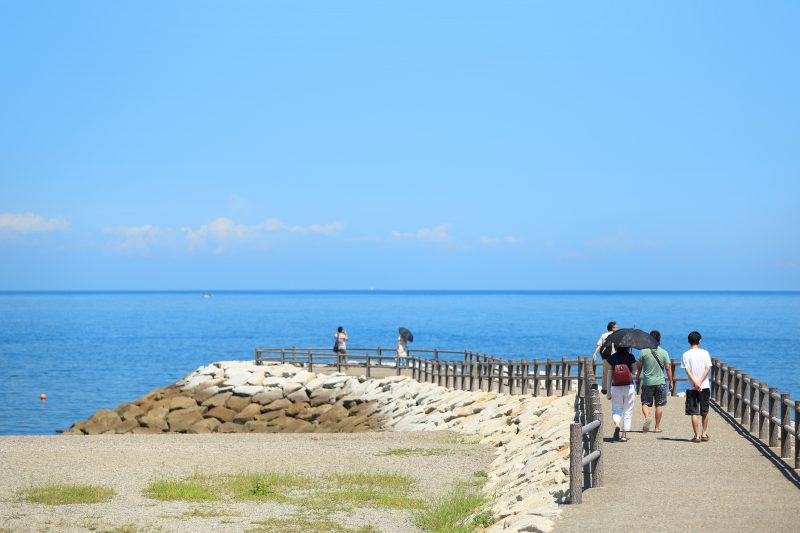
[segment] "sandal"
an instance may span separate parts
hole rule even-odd
[[[700,440],[706,442],[709,441],[709,436],[707,435],[701,436]]]
[[[627,442],[628,440],[628,438],[626,437],[620,437],[619,440],[621,442]]]
[[[696,437],[698,436],[693,436],[690,442],[697,443],[701,442],[700,438]]]
[[[657,433],[662,433],[663,431],[663,430],[659,428],[660,429],[656,429],[652,432]]]

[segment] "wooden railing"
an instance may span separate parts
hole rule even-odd
[[[717,359],[712,359],[712,398],[721,410],[727,411],[733,420],[752,435],[765,442],[771,448],[780,448],[780,457],[786,459],[792,457],[792,438],[794,442],[794,468],[800,470],[800,400],[791,401],[789,393],[782,393],[777,389]],[[794,415],[794,424],[792,425],[792,411]]]
[[[589,476],[588,487],[602,487],[604,482],[603,429],[603,418],[602,407],[594,373],[591,365],[586,364],[581,367],[577,398],[579,407],[578,420],[570,425],[570,503],[577,504],[582,503],[582,497],[585,474]],[[584,471],[588,466],[588,472]]]
[[[394,370],[396,374],[409,373],[418,381],[435,383],[442,386],[465,390],[483,390],[524,394],[540,395],[569,394],[579,380],[584,365],[590,366],[596,383],[599,363],[582,356],[575,359],[534,359],[530,360],[506,359],[478,352],[431,349],[411,349],[401,357],[395,349],[377,348],[348,348],[347,354],[338,354],[327,348],[292,347],[288,348],[258,348],[255,352],[255,363],[277,362],[301,365],[312,371],[315,365],[334,367],[340,372],[352,368],[364,369],[366,376],[371,377],[373,369]],[[674,377],[677,367],[677,361],[671,361]],[[676,381],[685,381],[684,377]]]

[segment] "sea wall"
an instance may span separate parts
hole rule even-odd
[[[115,410],[99,410],[87,420],[76,423],[64,434],[153,433],[176,432],[192,433],[259,432],[332,432],[451,430],[496,448],[497,456],[489,471],[485,490],[494,503],[492,509],[497,522],[488,531],[550,531],[559,511],[557,503],[565,500],[568,489],[569,426],[574,414],[574,395],[562,397],[540,397],[454,390],[400,376],[370,379],[339,374],[316,374],[295,366],[270,364],[258,366],[249,362],[223,361],[199,368],[174,384],[151,392],[138,400],[120,405]]]

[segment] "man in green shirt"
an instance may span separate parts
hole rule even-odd
[[[636,382],[641,394],[642,411],[645,421],[642,430],[648,433],[650,426],[650,410],[655,401],[655,432],[660,434],[663,408],[667,401],[667,394],[664,373],[665,369],[670,383],[670,391],[674,390],[674,381],[672,373],[670,358],[668,352],[659,346],[655,349],[641,349],[637,370]],[[654,330],[649,333],[660,343],[661,336],[659,331]],[[640,378],[644,372],[644,381]]]

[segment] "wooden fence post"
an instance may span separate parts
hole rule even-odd
[[[292,364],[296,364],[296,348],[297,347],[293,346],[291,348],[292,356],[292,360],[291,358]]]
[[[546,362],[546,391],[548,397],[553,395],[553,391],[552,389],[553,385],[552,372],[552,361],[549,357]]]
[[[736,370],[734,377],[734,407],[733,416],[735,420],[740,420],[742,411],[742,399],[743,401],[742,393],[743,375],[741,370]]]
[[[371,377],[371,367],[370,354],[368,353],[367,352],[365,360],[366,366],[366,377],[369,378]]]
[[[769,388],[769,441],[768,445],[775,448],[778,444],[778,438],[777,425],[773,419],[777,417],[778,411],[778,402],[772,395],[778,393],[778,388]]]
[[[507,366],[508,386],[509,394],[513,395],[515,390],[514,375],[515,366],[513,360],[509,359],[507,362]]]
[[[282,349],[280,351],[280,358],[281,364],[284,364],[285,362],[285,351],[286,350]]]
[[[562,396],[566,395],[567,382],[566,378],[567,368],[568,368],[567,357],[563,355],[561,366],[561,388]]]
[[[309,372],[313,372],[313,355],[312,351],[309,350],[308,353],[308,370]]]
[[[540,364],[538,359],[534,359],[534,366],[533,389],[533,396],[536,397],[539,395],[540,383],[539,368],[539,364]]]
[[[749,403],[750,399],[750,379],[748,375],[743,373],[742,376],[742,384],[741,413],[740,422],[742,426],[746,427],[746,423],[749,421],[750,407]]]
[[[526,361],[522,363],[522,368],[521,373],[522,371],[521,392],[523,395],[527,394],[529,377],[529,363]]]
[[[796,400],[794,408],[795,418],[795,440],[794,444],[795,460],[795,469],[800,469],[800,400]]]
[[[604,467],[603,444],[604,440],[603,435],[603,422],[602,405],[599,398],[599,393],[597,389],[593,387],[590,394],[592,398],[592,420],[598,420],[600,424],[597,429],[592,432],[590,436],[590,450],[600,452],[600,456],[593,464],[591,468],[591,477],[592,487],[602,487],[604,484]]]
[[[760,400],[759,419],[759,438],[763,440],[767,439],[768,433],[769,403],[768,384],[769,383],[765,382],[761,384],[759,391]]]
[[[760,385],[758,380],[751,378],[750,385],[750,398],[749,429],[750,433],[755,435],[757,427],[760,407],[760,398],[759,393],[760,389]]]
[[[735,375],[736,369],[729,367],[728,376],[728,403],[726,408],[728,413],[732,413],[734,411],[735,393]]]
[[[781,430],[780,434],[781,448],[781,458],[789,458],[791,454],[791,447],[790,432],[785,428],[790,425],[791,419],[791,414],[787,402],[790,397],[790,393],[782,393],[780,401],[780,410]]]
[[[570,495],[571,503],[576,504],[582,503],[583,468],[582,463],[583,450],[582,439],[582,427],[580,423],[572,423],[570,426]]]
[[[719,406],[724,410],[725,410],[727,406],[727,393],[728,395],[727,386],[728,382],[727,373],[728,368],[726,364],[722,364],[720,368],[720,378],[721,382],[720,386],[721,390]]]

